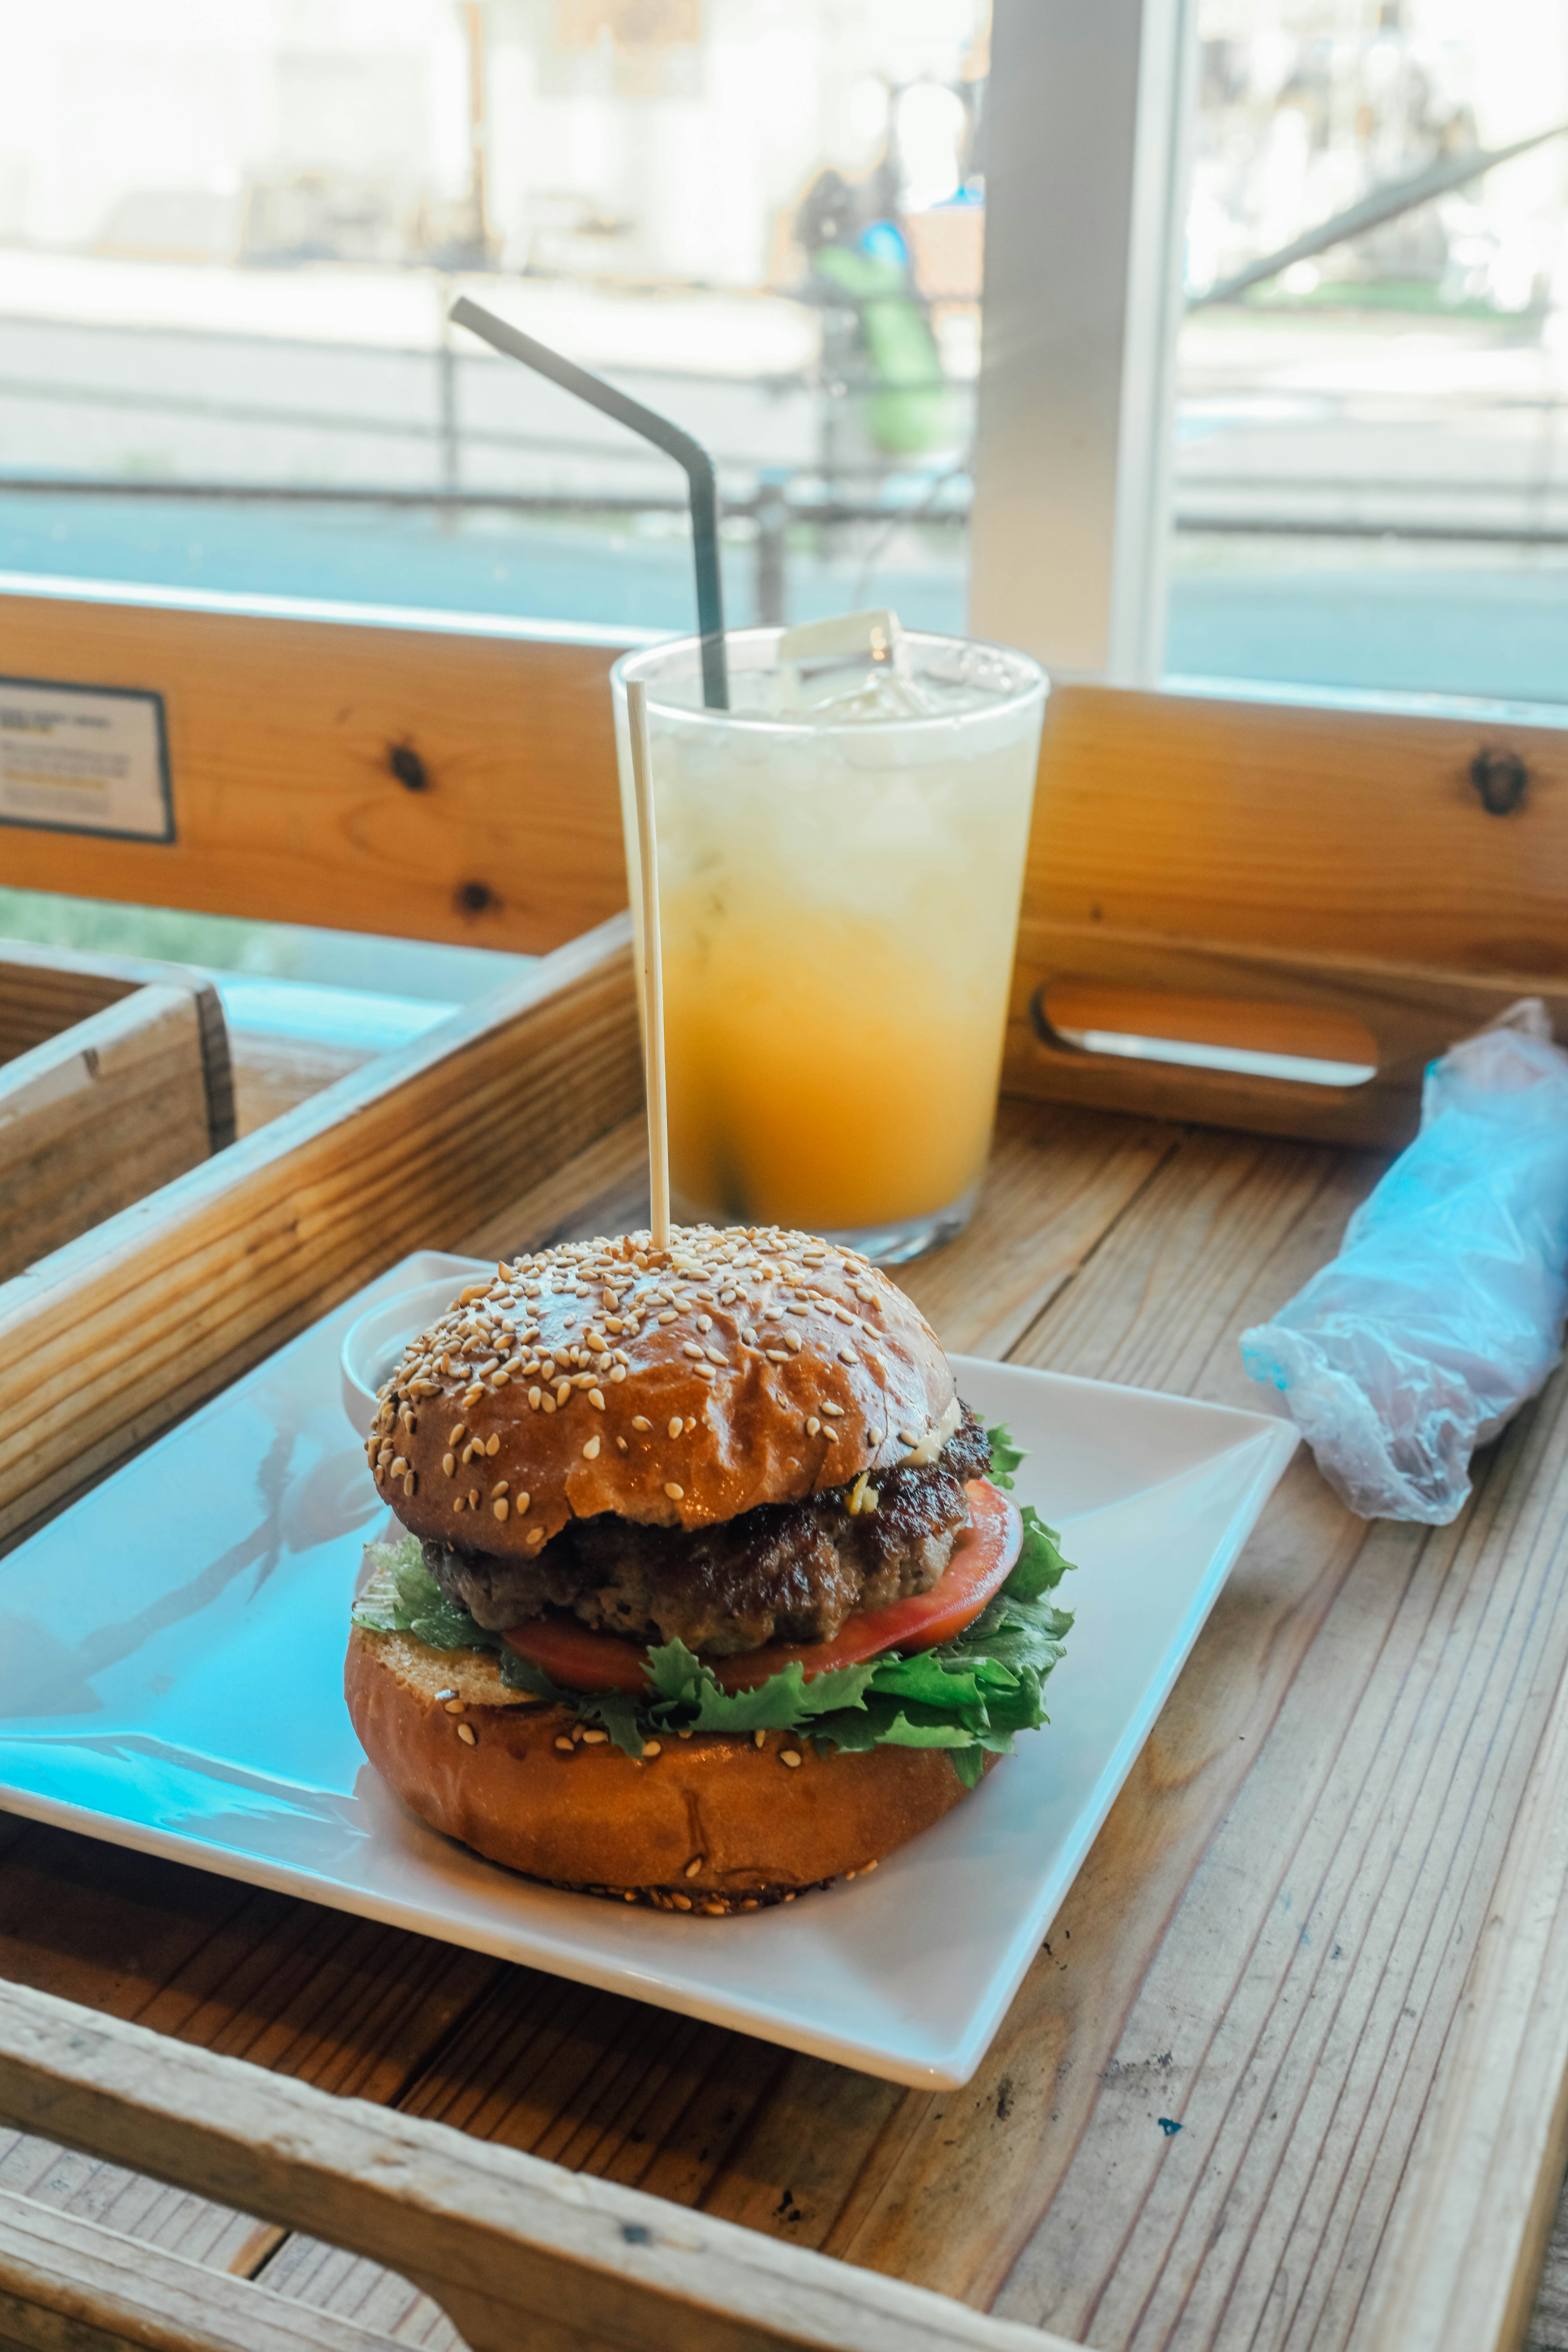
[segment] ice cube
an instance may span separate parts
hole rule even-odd
[[[904,635],[896,613],[887,607],[835,616],[787,629],[780,638],[776,656],[781,667],[823,659],[847,660],[868,654],[875,663],[896,663]]]

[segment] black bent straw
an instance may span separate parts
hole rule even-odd
[[[692,525],[704,705],[713,709],[728,709],[729,701],[721,585],[717,539],[717,490],[713,461],[699,443],[670,422],[614,387],[610,383],[462,296],[448,313],[453,323],[468,328],[499,351],[524,363],[643,436],[677,460],[688,477]]]

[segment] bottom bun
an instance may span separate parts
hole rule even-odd
[[[723,1911],[766,1903],[866,1867],[946,1814],[967,1793],[944,1750],[879,1747],[862,1754],[816,1749],[795,1734],[767,1731],[759,1748],[752,1735],[665,1737],[657,1754],[635,1761],[605,1739],[573,1741],[574,1712],[510,1690],[489,1653],[437,1651],[410,1635],[353,1628],[345,1665],[345,1691],[354,1727],[372,1764],[423,1820],[494,1861],[555,1885],[685,1910]]]

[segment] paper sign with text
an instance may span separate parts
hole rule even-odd
[[[175,838],[163,700],[159,694],[137,689],[96,688],[0,677],[0,824],[169,843]]]

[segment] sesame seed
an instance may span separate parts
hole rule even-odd
[[[703,1313],[697,1318],[697,1328],[700,1332],[707,1332],[713,1328],[712,1317]]]
[[[454,1454],[448,1450],[443,1456],[442,1467],[445,1474],[449,1477],[455,1475],[456,1463],[456,1458]]]
[[[837,1350],[837,1360],[847,1365],[852,1366],[858,1361],[852,1350],[846,1349]]]
[[[683,1894],[676,1893],[670,1895],[668,1899],[673,1906],[683,1912],[689,1912],[693,1907],[690,1898]]]
[[[450,1715],[457,1716],[465,1712],[465,1703],[453,1693],[447,1693],[444,1700],[445,1711]]]
[[[584,1444],[582,1450],[584,1458],[593,1460],[598,1457],[600,1450],[600,1437],[596,1434]]]
[[[404,1490],[406,1496],[411,1497],[416,1494],[417,1483],[417,1476],[416,1472],[410,1469],[404,1479]]]
[[[542,1410],[547,1413],[553,1413],[557,1409],[556,1399],[552,1396],[544,1396],[542,1400]]]
[[[479,1507],[480,1497],[479,1491],[477,1487],[468,1489],[468,1506],[471,1509],[477,1510]]]
[[[631,1424],[634,1430],[639,1433],[646,1433],[651,1428],[651,1424],[647,1418],[642,1415],[636,1415]]]
[[[661,1744],[658,1740],[651,1738],[644,1742],[643,1752],[645,1758],[657,1757],[662,1753]]]
[[[704,1865],[704,1856],[699,1855],[693,1858],[686,1867],[684,1874],[689,1880],[699,1874]]]
[[[626,1454],[629,1450],[626,1439],[622,1436],[617,1436],[616,1441],[617,1449],[621,1454]]]
[[[510,1517],[510,1505],[504,1496],[495,1499],[492,1505],[492,1515],[498,1521],[504,1522]]]
[[[390,1465],[392,1475],[395,1477],[400,1477],[405,1475],[409,1466],[404,1455],[398,1454],[392,1461]]]
[[[659,1313],[657,1319],[662,1325],[667,1325],[678,1319],[675,1308],[666,1308]]]
[[[843,1408],[835,1402],[824,1401],[821,1408],[823,1414],[826,1416],[836,1416],[841,1413]]]
[[[764,1351],[767,1360],[776,1363],[784,1363],[789,1360],[788,1353],[784,1350],[769,1349]]]
[[[606,1744],[609,1736],[606,1731],[597,1728],[591,1728],[584,1731],[582,1737],[583,1744],[587,1745]]]
[[[822,1425],[820,1419],[815,1415],[807,1417],[805,1426],[807,1436],[816,1437],[820,1432]]]
[[[605,1402],[602,1391],[596,1386],[588,1391],[589,1402],[601,1412],[605,1410]]]
[[[530,1507],[531,1496],[527,1491],[522,1491],[515,1497],[514,1509],[519,1517],[524,1516]]]
[[[765,1747],[766,1739],[766,1733],[764,1729],[759,1728],[753,1732],[753,1742],[756,1748],[760,1750]]]
[[[572,1392],[572,1382],[566,1379],[562,1379],[556,1386],[554,1400],[558,1407],[564,1404],[568,1400]]]
[[[542,1528],[535,1527],[529,1531],[526,1539],[529,1548],[536,1548],[545,1541],[545,1531]]]
[[[671,1482],[666,1482],[664,1491],[667,1496],[673,1500],[679,1501],[684,1498],[684,1489],[680,1485]]]
[[[915,1445],[920,1442],[917,1433],[901,1429],[898,1433],[900,1442],[911,1446]]]
[[[596,1332],[591,1332],[586,1335],[586,1342],[589,1349],[597,1353],[609,1353],[607,1341]]]
[[[569,1737],[562,1735],[556,1737],[553,1742],[554,1748],[569,1754],[573,1752],[574,1743]]]
[[[700,1360],[703,1355],[703,1349],[695,1342],[688,1342],[684,1344],[682,1352],[689,1358]]]
[[[486,1441],[483,1450],[488,1457],[493,1458],[499,1453],[500,1441],[499,1434],[493,1434]]]
[[[789,1769],[797,1769],[803,1761],[800,1752],[791,1748],[780,1750],[780,1762]]]

